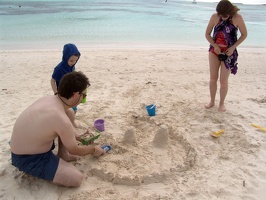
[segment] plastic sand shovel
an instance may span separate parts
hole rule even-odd
[[[95,140],[99,138],[100,134],[97,135],[88,139],[81,139],[81,143],[84,145],[88,145],[89,144]]]
[[[221,136],[220,135],[224,133],[224,130],[220,130],[216,132],[212,132],[211,135],[212,136],[217,138]]]
[[[260,126],[253,124],[251,124],[252,126],[256,128],[265,132],[266,132],[266,128],[264,128]]]

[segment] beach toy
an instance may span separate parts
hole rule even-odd
[[[82,100],[81,103],[85,103],[86,101],[87,92],[87,88],[86,90],[86,94],[83,95],[86,95]]]
[[[81,103],[85,103],[86,101],[86,97],[82,99]]]
[[[155,116],[156,112],[156,104],[153,104],[146,106],[146,109],[150,117],[151,116]]]
[[[217,138],[221,136],[222,133],[223,135],[224,131],[225,130],[221,130],[219,131],[210,133],[212,134],[210,135]]]
[[[95,132],[100,133],[100,131],[96,129],[94,129]]]
[[[258,128],[258,129],[263,131],[266,132],[266,128],[264,128],[260,126],[253,124],[251,124],[253,127]]]
[[[102,119],[98,119],[94,122],[94,126],[98,131],[103,132],[105,130],[104,125],[104,120]]]
[[[107,152],[111,150],[111,146],[109,145],[105,145],[101,147],[105,152]]]
[[[89,144],[100,137],[100,134],[97,135],[87,139],[86,138],[82,138],[81,141],[82,144],[84,145],[88,145]]]

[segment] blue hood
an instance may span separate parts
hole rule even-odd
[[[64,75],[75,70],[75,66],[76,62],[73,66],[69,66],[68,63],[69,58],[74,55],[78,55],[80,59],[80,53],[76,46],[74,44],[68,43],[70,44],[65,44],[64,46],[62,60],[54,69],[54,71],[52,75],[52,78],[56,80],[57,89],[60,81]]]
[[[80,57],[81,54],[80,53],[77,48],[74,44],[68,43],[70,44],[65,44],[64,46],[63,53],[62,62],[66,62],[66,64],[71,56],[76,54],[77,55]]]

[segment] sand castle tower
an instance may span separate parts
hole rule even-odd
[[[154,138],[152,142],[154,147],[161,148],[166,148],[168,145],[168,136],[169,132],[167,127],[165,126],[161,126],[159,130],[157,130],[157,133],[156,133]]]
[[[136,145],[136,139],[135,132],[133,128],[131,128],[127,130],[126,131],[124,135],[123,142],[125,144]]]

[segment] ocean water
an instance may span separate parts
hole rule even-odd
[[[192,1],[168,0],[166,3],[165,0],[40,0],[33,0],[29,1],[25,0],[17,1],[12,0],[6,1],[0,0],[0,49],[62,48],[65,43],[76,43],[79,47],[108,46],[127,46],[125,47],[146,46],[172,47],[179,46],[206,47],[208,43],[205,38],[205,30],[210,17],[215,11],[216,3],[210,1],[206,2],[198,1],[194,5]],[[240,13],[244,18],[248,31],[248,37],[241,45],[241,47],[266,47],[265,32],[266,34],[266,0],[254,0],[252,1],[241,1],[245,4],[236,4],[240,9]],[[248,2],[254,2],[254,5],[247,5]]]

